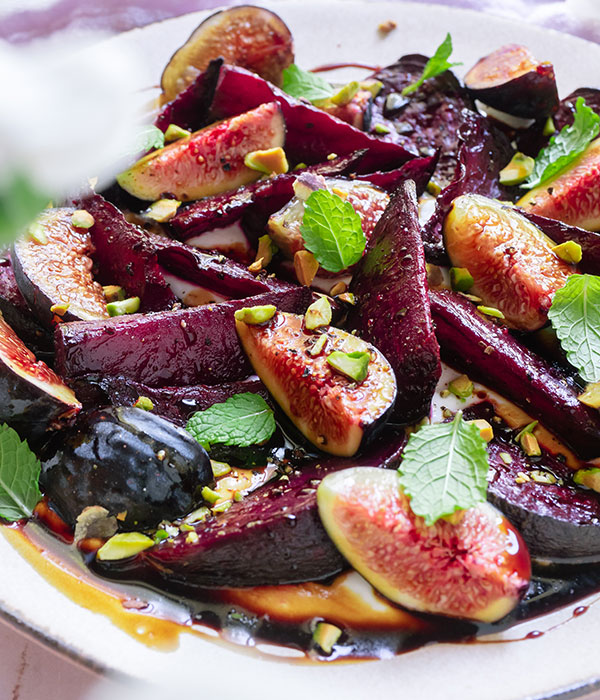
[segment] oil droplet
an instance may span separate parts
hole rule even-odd
[[[543,636],[544,632],[537,630],[536,630],[529,632],[525,637],[525,639],[535,639],[540,637]]]
[[[574,618],[582,615],[589,610],[589,606],[578,606],[578,607],[574,609],[573,614]]]

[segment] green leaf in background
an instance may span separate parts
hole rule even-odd
[[[417,90],[426,80],[437,76],[454,66],[463,65],[460,62],[454,63],[447,62],[453,50],[451,36],[449,32],[443,41],[436,50],[434,54],[427,62],[420,78],[414,83],[404,88],[401,94],[405,96],[410,94]]]
[[[359,261],[365,249],[366,239],[363,231],[360,217],[351,204],[337,195],[326,190],[318,190],[311,193],[305,203],[305,209],[300,229],[307,249],[314,254],[315,258],[324,269],[333,272],[339,272]]]
[[[40,192],[29,177],[23,173],[14,172],[0,182],[0,249],[10,245],[48,204],[50,198],[47,194]]]
[[[186,429],[198,442],[207,448],[212,444],[233,445],[243,447],[264,443],[271,437],[276,428],[273,412],[263,398],[257,394],[247,392],[232,396],[223,403],[214,404],[206,410],[195,413],[188,421]]]
[[[477,426],[463,420],[462,413],[458,412],[452,422],[433,425],[426,425],[411,435],[405,449],[399,470],[401,487],[410,499],[412,512],[424,518],[426,525],[433,525],[439,518],[450,515],[458,510],[466,509],[486,500],[488,464],[486,445]]]
[[[584,98],[577,98],[573,124],[565,126],[559,133],[550,139],[548,146],[541,149],[535,160],[534,168],[531,174],[521,187],[527,189],[535,188],[552,178],[578,158],[600,131],[600,116],[586,105]]]
[[[0,427],[0,517],[12,522],[24,518],[30,517],[36,505],[42,497],[38,484],[41,468],[39,461],[26,442],[22,441],[14,430],[3,423]]]
[[[317,74],[303,70],[294,64],[283,70],[283,84],[282,89],[288,94],[297,98],[304,98],[312,102],[317,102],[321,100],[325,100],[333,96],[335,92],[334,88],[323,78]]]
[[[564,287],[558,290],[554,295],[548,316],[569,362],[576,368],[580,375],[586,382],[593,383],[600,381],[600,277],[587,274],[583,275],[575,274],[569,277]]]
[[[124,155],[137,155],[142,152],[144,153],[152,149],[158,149],[164,147],[165,143],[164,133],[154,125],[146,125],[139,130],[131,147]]]

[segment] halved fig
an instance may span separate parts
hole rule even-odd
[[[70,208],[48,209],[40,215],[30,229],[34,235],[27,233],[14,243],[12,256],[15,278],[21,292],[40,321],[51,328],[57,319],[66,321],[104,319],[109,317],[102,288],[93,278],[91,254],[94,250],[89,230],[75,227],[71,220],[75,210]]]
[[[470,292],[482,299],[484,305],[500,309],[508,325],[521,330],[535,331],[545,324],[554,293],[565,285],[567,278],[575,270],[551,251],[555,243],[516,210],[495,200],[473,194],[458,196],[444,222],[444,239],[447,252],[453,266],[467,269],[475,281]]]
[[[377,221],[385,209],[389,201],[389,195],[384,191],[372,185],[368,182],[359,180],[348,180],[341,178],[322,178],[313,189],[318,189],[318,185],[325,186],[329,191],[339,195],[351,204],[360,217],[363,230],[367,241],[371,235]],[[304,240],[300,229],[304,212],[304,199],[294,196],[287,205],[270,216],[268,223],[268,230],[269,234],[277,246],[287,258],[293,259],[296,252],[304,249]],[[296,182],[301,183],[308,180],[307,176],[300,175]],[[311,193],[311,189],[307,187],[306,198]]]
[[[117,516],[123,529],[141,529],[155,526],[163,519],[171,520],[187,514],[201,501],[200,488],[214,480],[210,460],[203,447],[184,430],[147,411],[131,407],[118,407],[94,411],[81,417],[76,428],[66,435],[62,433],[47,445],[42,455],[41,486],[61,517],[72,526],[85,507],[98,506],[106,508],[111,516]]]
[[[222,57],[228,64],[240,66],[256,73],[265,79],[277,85],[281,84],[283,70],[293,62],[294,56],[292,35],[288,27],[278,15],[264,8],[254,6],[243,5],[217,12],[206,19],[197,27],[185,43],[172,57],[163,72],[161,79],[162,94],[160,99],[163,104],[170,101],[191,83],[201,71],[205,70],[212,59]]]
[[[508,44],[482,58],[469,70],[464,79],[465,85],[473,97],[489,106],[514,116],[535,119],[546,117],[556,110],[559,103],[554,70],[552,63],[537,61],[526,47],[515,44]]]
[[[304,330],[302,316],[278,312],[266,324],[252,324],[236,319],[236,327],[243,347],[255,371],[280,406],[300,431],[318,448],[333,455],[351,456],[386,423],[396,396],[396,383],[392,369],[383,355],[372,345],[344,331],[329,326],[321,335]],[[365,353],[370,359],[366,379],[356,382],[334,370],[329,361],[335,351],[342,353]],[[325,343],[320,348],[317,342]]]
[[[552,179],[531,190],[518,201],[516,205],[527,211],[561,221],[567,224],[595,231],[600,229],[600,189],[597,185],[600,174],[600,138],[594,140],[569,168],[562,171]]]
[[[432,526],[426,526],[422,518],[412,513],[409,500],[401,491],[397,472],[358,466],[329,475],[319,485],[317,497],[320,517],[327,532],[346,559],[383,595],[405,607],[422,612],[486,622],[495,622],[509,613],[518,603],[528,586],[531,573],[529,554],[517,530],[495,509],[487,503],[462,511],[457,524],[440,519]]]
[[[24,437],[37,441],[50,429],[67,424],[82,408],[73,391],[44,363],[37,360],[33,354],[22,342],[0,314],[0,423],[4,422],[14,428]]]
[[[285,138],[285,123],[280,109],[276,102],[269,102],[238,116],[216,123],[149,154],[136,163],[131,168],[117,176],[117,181],[122,188],[139,199],[154,201],[159,199],[165,194],[170,194],[180,201],[196,200],[240,187],[258,179],[261,173],[246,166],[243,159],[249,152],[283,146]]]

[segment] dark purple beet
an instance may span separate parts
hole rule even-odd
[[[247,306],[273,304],[283,311],[303,313],[312,300],[312,294],[307,287],[293,287],[287,291],[271,292],[250,298],[182,310],[161,312],[148,315],[139,314],[117,317],[101,322],[80,322],[59,324],[55,334],[57,371],[63,376],[73,379],[90,374],[125,377],[133,381],[157,387],[209,384],[238,381],[248,376],[252,371],[246,356],[239,343],[233,317],[235,310]]]
[[[441,372],[439,349],[433,328],[427,292],[427,276],[419,223],[414,183],[408,180],[399,187],[377,224],[367,246],[365,254],[357,265],[350,288],[357,298],[356,306],[349,312],[348,327],[357,330],[360,336],[374,345],[384,354],[394,370],[397,381],[397,396],[392,419],[405,424],[417,421],[428,413],[436,384]]]
[[[183,427],[194,412],[204,410],[216,403],[222,403],[235,394],[247,392],[256,393],[268,399],[268,392],[258,377],[254,375],[238,381],[211,386],[207,385],[173,386],[157,388],[121,376],[107,377],[99,375],[88,375],[74,380],[71,384],[77,395],[86,408],[91,408],[99,405],[132,406],[141,396],[149,398],[154,406],[151,412]]]
[[[415,181],[417,196],[420,196],[425,190],[433,174],[439,157],[438,152],[434,155],[420,158],[415,158],[402,165],[400,168],[385,172],[379,171],[358,176],[361,181],[367,181],[391,194],[395,191],[399,184],[407,180],[411,180]]]
[[[512,401],[543,424],[583,459],[591,459],[600,456],[600,414],[577,400],[578,390],[572,378],[533,353],[514,338],[506,328],[501,328],[477,313],[473,304],[457,293],[430,290],[432,316],[444,360]]]
[[[235,587],[287,584],[326,579],[347,568],[347,564],[327,535],[319,518],[316,500],[316,490],[322,478],[328,473],[355,466],[396,467],[405,442],[405,435],[387,430],[361,457],[321,459],[290,474],[289,481],[273,481],[231,506],[227,512],[195,527],[199,540],[194,545],[186,542],[187,533],[183,533],[171,541],[167,540],[132,559],[112,562],[94,561],[93,569],[105,577],[150,582],[161,587],[192,591],[196,588]]]
[[[513,150],[504,134],[494,129],[486,118],[468,110],[463,110],[463,120],[458,131],[459,148],[455,174],[452,180],[437,197],[435,211],[423,228],[423,238],[426,257],[429,263],[448,264],[443,241],[442,229],[444,220],[451,208],[453,200],[463,194],[474,193],[489,197],[506,199],[509,192],[499,185],[498,176],[499,172],[510,160]]]

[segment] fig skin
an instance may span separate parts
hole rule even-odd
[[[43,362],[37,360],[33,354],[18,337],[0,313],[0,423],[6,423],[17,431],[24,438],[35,444],[44,439],[48,430],[68,425],[80,410],[81,405],[72,390]]]
[[[409,500],[401,491],[397,473],[393,471],[359,467],[328,475],[320,484],[317,494],[320,517],[327,532],[348,562],[381,593],[391,600],[411,610],[490,623],[501,619],[515,607],[528,586],[531,573],[529,554],[519,534],[503,516],[487,503],[462,511],[457,524],[440,519],[432,526],[425,526],[422,518],[412,513]]]
[[[131,407],[118,407],[94,411],[81,417],[76,429],[67,434],[62,433],[43,450],[41,486],[60,516],[72,526],[83,509],[90,506],[104,506],[112,517],[124,513],[119,519],[122,529],[131,530],[154,527],[163,519],[170,520],[188,514],[201,500],[200,489],[214,480],[210,460],[204,448],[184,430],[147,411]]]
[[[149,154],[136,163],[128,170],[117,176],[117,183],[131,195],[143,200],[154,201],[160,199],[165,192],[173,195],[178,201],[189,201],[231,190],[257,180],[261,173],[244,165],[244,157],[251,151],[283,147],[285,139],[285,124],[281,110],[276,102],[269,102],[238,116],[216,123]]]
[[[92,277],[92,261],[89,257],[94,251],[89,230],[74,227],[70,219],[75,210],[70,207],[46,210],[40,214],[36,221],[47,240],[42,243],[28,235],[24,235],[14,243],[11,256],[16,282],[24,298],[39,320],[48,328],[53,328],[58,319],[66,321],[104,319],[109,317],[102,288]],[[56,315],[50,308],[56,304],[67,304],[66,312]]]
[[[396,383],[392,369],[385,358],[376,348],[355,336],[330,326],[324,331],[327,337],[326,346],[320,354],[313,357],[309,351],[313,344],[320,336],[303,328],[303,317],[278,311],[269,322],[259,325],[249,324],[236,319],[236,326],[240,341],[255,371],[276,401],[294,424],[316,447],[330,454],[350,457],[382,428],[392,409],[396,395]],[[368,352],[371,357],[367,377],[361,382],[357,383],[334,371],[327,362],[327,357],[332,351],[351,352]]]
[[[465,76],[464,82],[472,97],[491,107],[520,118],[533,119],[541,119],[551,114],[558,108],[559,102],[554,70],[551,63],[537,61],[526,47],[514,44],[501,47],[478,61]]]
[[[517,205],[527,212],[558,220],[566,224],[594,231],[600,230],[600,191],[597,185],[600,174],[600,138],[596,138],[568,169],[562,171],[553,178],[531,190],[518,201]]]
[[[551,251],[555,243],[539,229],[512,208],[478,195],[463,195],[455,200],[444,224],[444,238],[446,250],[453,266],[468,269],[474,280],[470,293],[481,298],[484,305],[497,308],[504,314],[507,325],[525,331],[535,331],[547,323],[547,312],[551,305],[553,294],[564,285],[574,269]]]

